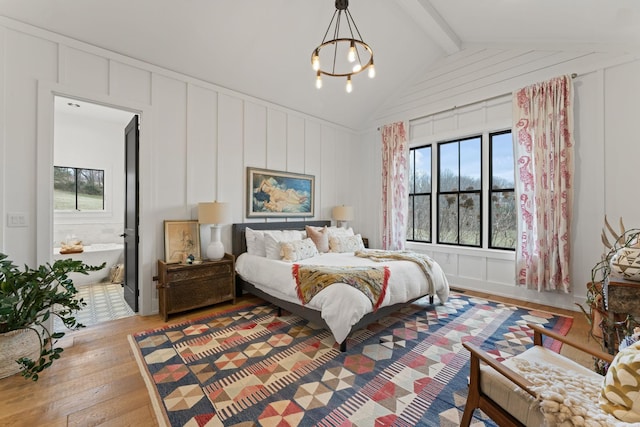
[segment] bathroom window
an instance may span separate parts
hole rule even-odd
[[[104,170],[95,169],[54,166],[54,210],[98,211],[104,211]]]

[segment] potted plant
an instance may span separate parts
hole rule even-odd
[[[68,274],[73,273],[88,274],[89,271],[96,271],[104,268],[105,264],[98,266],[89,266],[80,261],[69,259],[58,260],[52,265],[48,263],[33,269],[25,265],[24,270],[20,269],[11,262],[5,254],[0,253],[0,379],[21,371],[22,376],[37,381],[39,373],[50,366],[59,357],[64,349],[56,347],[56,341],[64,336],[65,332],[53,332],[48,329],[48,323],[53,316],[58,317],[66,327],[72,329],[83,327],[74,316],[75,312],[87,304],[82,299],[77,299],[77,290]]]

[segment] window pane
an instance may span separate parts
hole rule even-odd
[[[78,195],[78,209],[83,210],[103,210],[104,208],[103,200],[104,196],[104,171],[91,169],[78,169],[77,189]]]
[[[459,182],[459,173],[458,164],[459,166],[458,149],[459,145],[456,141],[451,143],[444,143],[439,145],[440,162],[439,169],[439,175],[438,179],[440,191],[457,191]]]
[[[416,196],[415,199],[415,240],[431,242],[431,195],[423,195],[421,196]]]
[[[431,193],[431,147],[428,146],[413,150],[415,157],[415,193]]]
[[[415,160],[415,150],[411,149],[409,155],[409,193],[414,193],[415,191],[415,184],[414,186],[415,178],[414,174],[415,172],[415,166],[414,168]]]
[[[516,216],[516,211],[515,196],[512,190],[507,192],[493,192],[491,196],[491,222],[490,227],[491,231],[490,246],[496,248],[504,248],[515,249],[517,231]]]
[[[491,151],[492,189],[514,189],[514,161],[513,146],[511,132],[491,135]]]
[[[481,187],[481,165],[482,161],[481,152],[481,137],[471,138],[460,142],[460,190],[463,191],[479,190]]]
[[[414,197],[413,195],[409,195],[408,200],[408,211],[407,224],[406,239],[409,240],[414,240],[414,223],[413,219],[414,215],[413,207],[414,203]]]
[[[445,195],[440,195],[438,202],[438,241],[444,243],[458,243],[458,194],[447,194]]]
[[[480,216],[480,195],[476,193],[470,194],[463,194],[460,195],[460,219],[459,223],[460,227],[460,239],[459,243],[463,245],[469,245],[478,246],[481,244],[480,239],[481,231]]]
[[[75,168],[63,167],[54,166],[54,209],[59,210],[74,210],[76,206]]]

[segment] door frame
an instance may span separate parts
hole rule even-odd
[[[127,111],[139,115],[140,142],[139,147],[139,215],[140,215],[138,264],[139,308],[138,314],[143,315],[153,314],[157,309],[157,301],[152,288],[152,279],[151,262],[145,263],[144,259],[155,259],[154,238],[144,239],[144,236],[154,236],[153,221],[144,221],[148,206],[152,206],[151,192],[144,183],[150,183],[151,163],[150,137],[152,118],[151,106],[112,96],[87,92],[51,82],[38,81],[37,117],[36,210],[36,258],[38,265],[53,262],[53,174],[52,170],[54,147],[54,100],[56,96],[63,96]]]

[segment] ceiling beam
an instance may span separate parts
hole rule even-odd
[[[414,21],[448,54],[452,54],[461,50],[461,42],[459,38],[456,34],[428,0],[399,0],[397,2]]]

